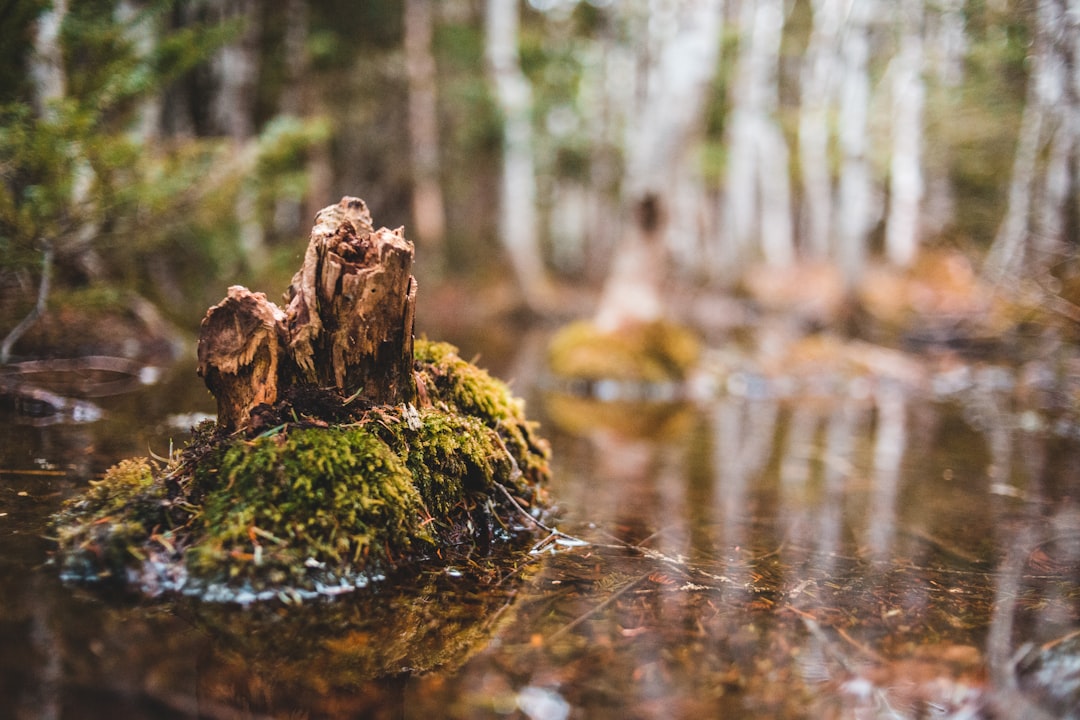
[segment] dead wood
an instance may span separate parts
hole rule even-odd
[[[296,273],[286,295],[287,305],[284,312],[262,295],[239,287],[230,288],[227,299],[210,310],[204,320],[199,341],[200,373],[218,401],[218,424],[230,431],[247,425],[252,409],[261,403],[272,404],[288,390],[333,388],[348,397],[357,397],[374,404],[396,404],[415,401],[416,390],[412,372],[416,280],[410,275],[414,250],[401,229],[374,228],[366,204],[358,198],[345,197],[336,205],[322,209],[316,217],[302,267]]]

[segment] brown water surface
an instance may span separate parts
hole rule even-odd
[[[213,405],[190,368],[178,368],[157,384],[96,401],[106,413],[97,423],[43,425],[5,416],[0,467],[0,716],[19,718],[477,717],[560,718],[840,717],[1080,717],[1080,434],[1067,412],[1017,401],[1015,370],[984,364],[937,375],[929,386],[917,389],[896,380],[837,377],[809,388],[742,371],[715,377],[686,400],[598,402],[544,389],[537,341],[526,340],[515,357],[492,356],[489,366],[524,395],[554,447],[553,495],[561,506],[557,536],[540,533],[533,552],[470,558],[449,568],[436,564],[331,601],[239,607],[180,598],[121,597],[61,583],[49,561],[47,518],[67,498],[122,456],[166,453],[185,438],[173,415],[211,411]]]

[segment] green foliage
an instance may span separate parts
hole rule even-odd
[[[38,112],[30,87],[0,108],[0,274],[38,272],[44,247],[54,248],[57,286],[108,282],[159,300],[178,317],[196,316],[213,299],[202,296],[207,274],[237,276],[242,260],[235,217],[237,193],[245,183],[256,193],[259,216],[268,217],[279,198],[300,198],[306,192],[306,150],[329,136],[327,124],[319,120],[280,119],[269,123],[252,148],[236,148],[217,138],[162,139],[142,134],[137,121],[173,82],[190,79],[212,53],[242,30],[239,21],[202,24],[166,30],[174,3],[158,0],[144,5],[129,18],[121,19],[113,0],[92,0],[71,4],[61,28],[66,94]],[[92,272],[83,259],[93,252]],[[193,308],[181,304],[191,298]]]
[[[26,48],[31,47],[34,29],[34,21],[48,4],[48,0],[0,0],[0,16],[3,20],[0,24],[0,104],[9,102],[19,97],[23,97],[29,90],[30,77],[28,72]]]

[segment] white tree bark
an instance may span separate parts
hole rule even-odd
[[[638,101],[627,128],[626,159],[623,194],[635,223],[615,247],[613,262],[595,318],[598,328],[611,331],[625,323],[654,321],[663,314],[661,286],[668,251],[680,241],[672,237],[672,228],[687,228],[672,221],[678,189],[686,187],[690,171],[686,169],[704,120],[705,102],[717,68],[723,9],[722,0],[683,0],[672,5],[665,23],[651,17],[646,25],[645,57],[639,56]]]
[[[496,99],[503,117],[503,167],[501,187],[499,233],[527,304],[534,307],[543,304],[547,291],[546,273],[540,249],[536,172],[533,154],[532,103],[532,89],[520,66],[518,48],[519,0],[486,0],[486,61],[494,84]]]
[[[158,43],[158,30],[155,22],[156,14],[144,12],[133,0],[121,0],[116,7],[115,14],[118,22],[127,26],[127,33],[136,54],[144,61],[148,59]],[[161,93],[155,92],[140,100],[132,132],[141,142],[152,142],[160,136],[163,105]]]
[[[433,4],[428,0],[405,0],[404,40],[408,81],[408,110],[413,184],[412,191],[412,214],[415,225],[413,240],[430,253],[428,261],[433,268],[441,267],[445,230],[445,212],[443,195],[439,178],[439,143],[437,101],[436,66],[432,49],[433,33]]]
[[[727,216],[730,238],[743,253],[757,242],[767,263],[779,266],[789,264],[794,258],[793,228],[787,143],[776,121],[778,102],[778,63],[784,20],[784,0],[742,0],[739,17],[742,42],[733,89],[727,184]]]
[[[1026,102],[1019,133],[1005,216],[986,259],[984,272],[996,281],[1004,281],[1047,264],[1052,254],[1061,250],[1064,240],[1065,217],[1069,203],[1076,203],[1076,177],[1077,145],[1080,132],[1080,80],[1075,69],[1070,72],[1080,54],[1080,18],[1069,0],[1039,0]],[[1045,154],[1046,163],[1040,176],[1040,156]]]
[[[924,56],[922,35],[923,29],[923,0],[898,0],[894,7],[897,27],[900,34],[898,52],[892,63],[892,144],[890,162],[890,207],[886,226],[885,249],[889,261],[904,268],[913,262],[918,251],[920,236],[921,203],[924,190],[922,153],[923,137],[923,112],[925,101],[925,86],[923,78]]]
[[[220,14],[223,20],[239,20],[242,29],[238,37],[219,51],[215,65],[219,86],[214,101],[214,115],[221,130],[232,142],[236,154],[245,152],[245,145],[253,141],[256,129],[254,107],[259,64],[258,59],[258,4],[252,0],[218,0]],[[259,218],[254,188],[243,182],[238,191],[234,210],[239,226],[239,246],[248,266],[256,272],[266,265],[265,229]]]
[[[849,284],[856,282],[864,266],[868,236],[875,216],[873,183],[869,157],[868,115],[870,102],[869,53],[869,25],[877,6],[876,0],[846,0],[847,24],[840,45],[842,69],[838,123],[841,162],[837,201],[837,242],[836,257]]]
[[[836,99],[837,81],[841,73],[838,45],[842,27],[843,0],[813,0],[813,22],[801,76],[801,103],[799,119],[799,152],[803,195],[802,214],[802,239],[805,252],[811,259],[824,260],[829,256],[833,223],[834,181],[829,156],[831,115]]]
[[[49,104],[64,97],[66,93],[66,77],[64,72],[62,48],[60,44],[60,29],[68,10],[68,0],[54,0],[51,8],[44,11],[38,16],[34,38],[34,50],[29,63],[29,71],[34,87],[35,108],[40,117],[48,117],[51,113]]]

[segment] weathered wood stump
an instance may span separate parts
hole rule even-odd
[[[290,388],[335,388],[347,396],[360,398],[372,404],[396,404],[414,402],[416,390],[412,374],[414,314],[417,284],[411,273],[414,249],[401,230],[373,229],[371,216],[363,200],[346,196],[336,205],[325,208],[317,215],[301,269],[295,275],[286,296],[287,306],[284,312],[261,294],[236,286],[229,288],[228,297],[208,312],[202,323],[198,346],[199,372],[218,401],[218,424],[230,431],[245,427],[255,406],[272,404]]]
[[[414,249],[401,230],[375,229],[363,200],[348,197],[318,213],[301,268],[293,278],[282,309],[261,294],[236,285],[203,318],[198,345],[199,372],[218,403],[218,420],[198,426],[189,445],[164,468],[142,458],[123,461],[57,515],[55,530],[65,575],[80,578],[124,578],[152,594],[169,590],[243,602],[289,593],[333,595],[363,585],[404,564],[427,558],[465,557],[535,531],[545,510],[548,446],[525,416],[523,403],[504,384],[459,357],[452,345],[412,339],[417,282],[410,276]]]

